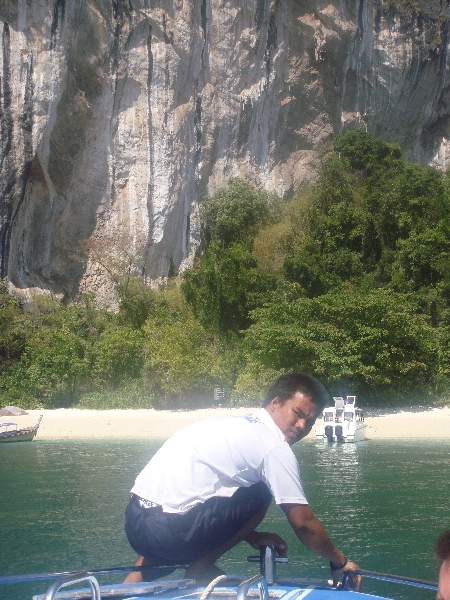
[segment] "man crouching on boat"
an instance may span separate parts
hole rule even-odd
[[[253,414],[240,417],[209,419],[192,424],[178,432],[164,444],[138,476],[131,491],[132,496],[126,510],[126,533],[131,546],[140,556],[135,566],[189,564],[185,577],[196,579],[198,583],[208,583],[221,572],[213,563],[220,557],[244,539],[255,549],[272,543],[280,555],[286,555],[287,544],[278,534],[255,531],[264,517],[273,497],[283,511],[300,541],[309,549],[329,561],[334,583],[343,572],[359,569],[333,543],[319,520],[309,506],[303,490],[297,461],[290,447],[309,433],[329,399],[324,387],[313,377],[300,373],[290,373],[280,377],[268,393],[262,408]],[[142,582],[141,572],[128,575],[124,582]],[[355,589],[360,589],[360,577],[354,576]]]

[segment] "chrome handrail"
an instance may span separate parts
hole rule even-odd
[[[188,569],[188,564],[181,564],[179,565],[156,565],[141,567],[136,567],[134,566],[90,569],[87,571],[79,571],[53,572],[34,574],[4,576],[0,576],[0,585],[5,584],[9,584],[39,581],[50,579],[61,579],[84,572],[95,575],[120,574],[135,572],[141,572],[151,570],[159,571],[167,568],[178,569]]]
[[[267,583],[265,578],[262,574],[258,574],[242,582],[239,586],[237,590],[237,596],[236,600],[247,600],[248,591],[251,586],[258,583],[259,590],[260,596],[260,600],[269,600],[269,592]]]
[[[54,600],[57,592],[62,588],[67,586],[85,581],[88,581],[91,589],[92,599],[95,600],[101,600],[100,588],[96,577],[87,572],[79,572],[79,573],[57,580],[51,584],[45,595],[45,600]]]
[[[395,575],[364,570],[360,569],[361,570],[349,571],[343,574],[342,586],[338,589],[344,590],[347,589],[348,580],[351,575],[359,575],[379,580],[395,583],[403,584],[437,591],[438,587],[437,583],[426,581],[424,580]]]

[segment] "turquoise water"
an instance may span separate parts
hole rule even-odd
[[[128,544],[123,531],[123,512],[135,477],[163,441],[121,441],[44,441],[0,445],[0,575],[99,568],[133,564],[136,557]],[[308,442],[297,444],[294,448],[300,462],[305,489],[312,508],[321,519],[336,544],[363,568],[432,580],[438,579],[432,544],[440,532],[450,527],[450,440],[436,442],[367,441],[356,444],[327,446]],[[296,540],[282,512],[273,505],[260,529],[275,531],[287,539],[291,564],[278,566],[278,576],[305,576],[329,578],[329,570],[325,562],[307,550]],[[364,589],[407,600],[425,600],[435,598],[433,592],[366,580]],[[256,566],[245,562],[247,556],[256,552],[243,543],[225,556],[218,564],[228,573],[253,574]],[[32,593],[43,593],[50,582],[0,587],[0,599],[5,600],[30,600]]]

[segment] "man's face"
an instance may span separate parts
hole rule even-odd
[[[450,600],[450,559],[445,560],[440,569],[438,591],[437,600]]]
[[[321,411],[319,407],[313,403],[311,397],[301,392],[297,392],[292,397],[281,403],[277,396],[265,407],[276,424],[284,435],[288,444],[292,445],[296,442],[304,437],[311,431],[316,419]]]

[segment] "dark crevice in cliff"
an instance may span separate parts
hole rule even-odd
[[[0,276],[2,279],[6,277],[8,273],[7,271],[7,267],[9,252],[9,246],[7,245],[10,238],[9,233],[11,216],[12,214],[12,204],[5,202],[1,214],[1,218],[5,223],[4,227],[0,231],[1,235],[0,239],[1,245],[1,253]],[[3,194],[8,195],[10,194],[12,184],[11,184],[2,190]]]
[[[147,207],[149,218],[149,240],[151,240],[153,236],[154,209],[153,205],[154,191],[154,159],[153,136],[152,109],[151,100],[153,73],[152,33],[152,26],[150,22],[148,22],[148,31],[146,40],[147,62],[148,66],[147,77],[147,101],[148,123],[149,138],[148,142],[150,146],[149,151],[149,174],[147,194]]]
[[[255,54],[259,48],[261,31],[262,26],[265,14],[265,6],[266,0],[256,0],[256,8],[254,20],[255,24],[256,32],[256,42],[253,50],[254,50]]]
[[[1,134],[0,172],[1,172],[5,159],[11,151],[13,136],[13,119],[11,111],[11,89],[10,80],[11,76],[10,69],[10,32],[8,23],[4,24],[2,39],[3,65],[3,77],[1,83],[1,105],[0,103]]]
[[[24,164],[24,169],[22,175],[20,179],[21,183],[21,187],[20,194],[16,207],[13,214],[12,211],[13,206],[11,203],[11,211],[10,222],[9,226],[6,231],[5,242],[6,253],[7,255],[5,258],[7,263],[11,241],[12,230],[12,226],[25,199],[28,181],[30,174],[32,166],[32,160],[30,157]]]
[[[111,65],[111,69],[113,74],[117,73],[118,68],[120,43],[121,39],[123,25],[121,22],[117,22],[114,28],[113,41],[111,49],[111,59],[112,57]]]
[[[13,212],[14,189],[16,182],[16,174],[14,169],[12,153],[13,141],[13,118],[11,110],[11,98],[12,94],[10,81],[11,75],[11,45],[9,24],[5,23],[3,28],[2,41],[3,65],[2,63],[3,76],[1,80],[0,95],[0,131],[1,135],[0,144],[0,239],[1,246],[0,267],[0,277],[4,278],[7,274],[7,266],[9,254],[9,245],[12,210]]]
[[[239,130],[237,138],[238,154],[238,158],[244,158],[247,151],[248,138],[250,133],[253,110],[252,102],[250,99],[246,99],[241,108],[239,124]]]
[[[275,47],[276,49],[277,41],[277,32],[276,17],[274,11],[270,15],[268,27],[266,47],[264,57],[264,61],[266,69],[266,76],[268,80],[270,75],[271,69],[271,62],[272,52]],[[265,89],[267,89],[268,83],[267,81],[265,85]]]
[[[195,180],[198,185],[201,178],[200,168],[202,157],[202,97],[195,88],[194,96],[195,100],[194,115],[194,122],[195,144],[194,162],[195,166]]]
[[[380,8],[377,8],[375,12],[374,21],[374,32],[376,36],[377,38],[381,32],[382,16],[383,14]]]
[[[134,11],[134,9],[130,0],[112,0],[113,16],[114,20],[122,20],[123,22],[125,15],[129,18]]]
[[[189,242],[190,238],[190,228],[191,230],[190,223],[190,213],[187,213],[186,219],[185,238],[185,245],[184,252],[185,256],[189,255],[190,246]]]
[[[440,43],[439,50],[436,54],[436,58],[438,62],[439,74],[439,87],[440,91],[444,87],[447,73],[448,61],[448,47],[450,40],[450,25],[448,21],[442,23],[440,31]]]
[[[19,198],[14,210],[11,216],[9,226],[6,232],[6,243],[5,245],[8,255],[10,246],[12,230],[12,226],[25,199],[27,186],[31,171],[33,162],[33,138],[32,134],[33,116],[33,99],[34,93],[33,70],[33,65],[32,56],[30,56],[26,67],[26,78],[24,100],[23,110],[20,119],[23,143],[23,171],[19,179],[21,186]]]
[[[22,114],[20,118],[24,142],[24,156],[27,161],[32,158],[32,136],[33,114],[33,100],[34,92],[33,69],[33,57],[30,55],[26,64],[26,79],[24,93],[24,100]]]
[[[163,20],[163,35],[165,44],[172,45],[173,47],[174,41],[174,35],[173,31],[171,31],[167,32],[167,20],[166,15],[164,12],[162,16]]]
[[[116,171],[115,152],[113,140],[116,126],[114,122],[120,106],[120,98],[123,87],[123,82],[119,80],[119,67],[122,42],[122,36],[124,24],[124,16],[121,2],[113,0],[112,4],[113,20],[114,24],[113,33],[113,37],[110,54],[110,65],[114,88],[113,97],[113,113],[111,121],[111,171],[110,194],[110,201],[112,206],[115,202],[116,190]]]
[[[365,0],[359,0],[358,19],[358,30],[360,38],[361,39],[362,39],[364,30],[364,4]]]
[[[165,48],[164,67],[164,87],[166,95],[166,98],[169,98],[171,94],[170,67],[170,54],[169,49]],[[166,45],[171,45],[170,38],[167,34],[166,29],[166,15],[167,14],[163,13],[163,35],[164,41]],[[169,112],[166,108],[164,114],[164,126],[167,130],[168,122]]]
[[[202,0],[201,6],[200,11],[201,9],[201,26],[203,34],[203,46],[201,54],[201,59],[202,67],[205,67],[204,57],[207,41],[207,0]]]
[[[259,32],[262,26],[263,21],[265,12],[265,4],[266,0],[257,0],[256,3],[255,19],[255,23],[256,31]]]
[[[56,0],[53,9],[52,22],[50,32],[50,50],[54,49],[56,45],[58,32],[64,21],[65,15],[65,0]]]

